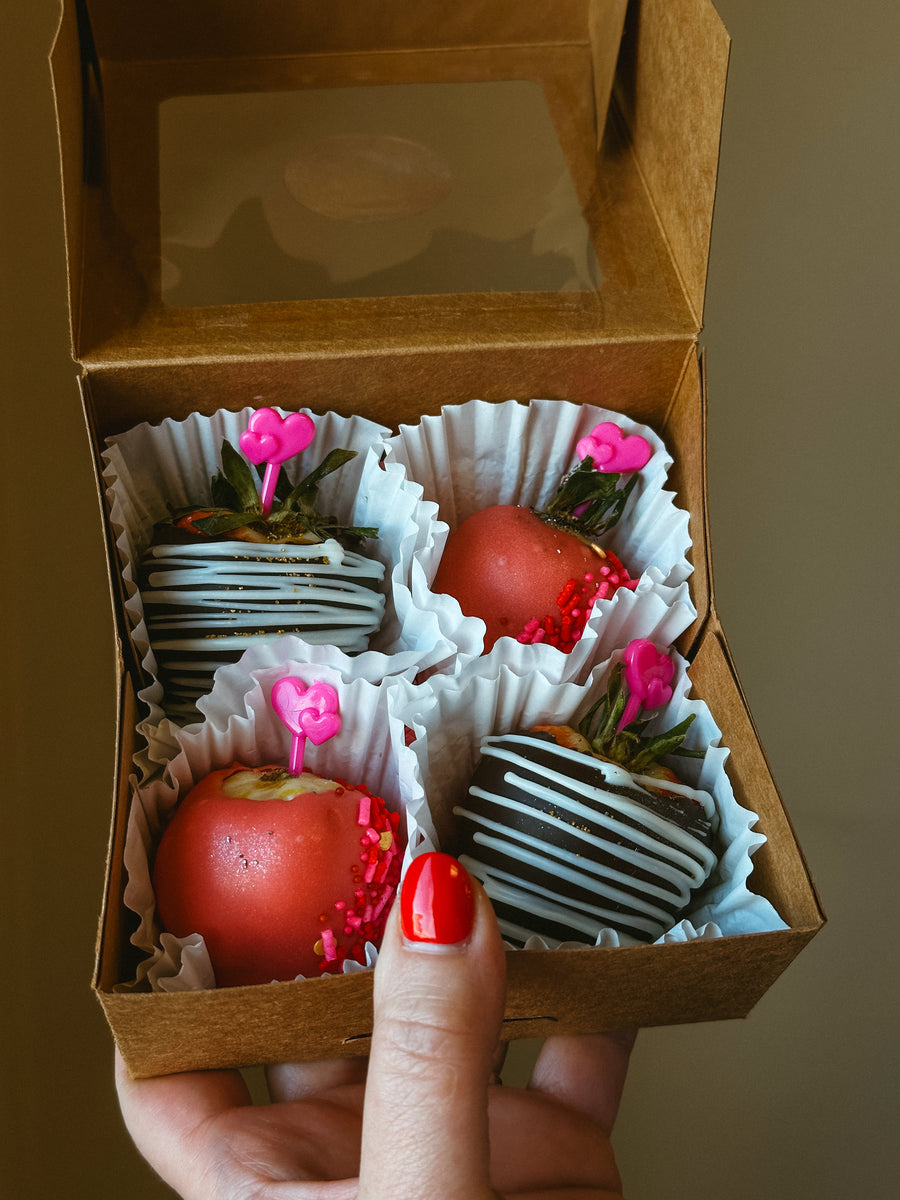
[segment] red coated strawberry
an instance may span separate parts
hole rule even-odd
[[[362,786],[353,787],[305,772],[296,776],[280,766],[252,768],[237,763],[204,777],[182,801],[158,848],[154,871],[155,893],[163,927],[180,938],[198,932],[204,937],[219,987],[340,971],[345,957],[364,961],[363,944],[379,942],[399,880],[402,855],[397,816]]]
[[[471,515],[449,539],[431,589],[455,596],[465,614],[481,618],[486,623],[485,650],[489,650],[501,636],[511,636],[524,643],[546,642],[568,653],[581,636],[595,601],[610,598],[621,588],[633,590],[638,584],[613,552],[600,546],[598,538],[618,522],[637,479],[636,470],[647,463],[652,449],[638,434],[623,440],[618,427],[606,421],[577,446],[583,460],[563,480],[556,495],[543,511],[516,505],[496,505]],[[620,473],[610,468],[623,461],[631,476],[620,488]],[[621,445],[627,444],[629,456],[622,459]]]

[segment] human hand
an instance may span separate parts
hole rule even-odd
[[[632,1036],[617,1034],[547,1040],[526,1090],[495,1084],[502,1055],[499,1042],[505,992],[505,957],[493,910],[481,889],[446,855],[426,855],[414,861],[388,924],[375,973],[375,1016],[370,1058],[280,1065],[266,1071],[273,1104],[254,1107],[239,1071],[200,1072],[134,1081],[117,1058],[117,1086],[124,1119],[139,1149],[164,1180],[186,1200],[495,1200],[497,1196],[546,1200],[614,1200],[622,1190],[609,1139],[626,1074]]]

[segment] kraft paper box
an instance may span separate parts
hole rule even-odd
[[[60,136],[73,346],[99,478],[104,440],[138,424],[260,404],[359,415],[393,429],[467,400],[562,399],[620,411],[658,432],[676,462],[668,482],[690,515],[693,622],[678,641],[696,695],[706,701],[730,751],[727,768],[737,802],[757,813],[765,842],[754,856],[750,887],[771,902],[785,926],[768,932],[635,947],[510,952],[506,1035],[516,1037],[745,1016],[825,920],[751,720],[714,606],[705,489],[705,382],[698,352],[729,40],[708,0],[559,0],[549,11],[512,0],[483,0],[455,8],[434,2],[306,5],[270,0],[244,7],[203,0],[136,6],[105,0],[64,0],[52,61]],[[132,918],[125,907],[123,854],[142,677],[130,639],[113,533],[106,527],[119,656],[118,761],[106,886],[94,985],[119,1046],[135,1075],[365,1053],[371,1026],[371,972],[254,987],[167,993],[133,990]]]

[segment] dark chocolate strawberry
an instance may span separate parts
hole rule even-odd
[[[221,450],[221,469],[210,481],[211,502],[176,511],[155,529],[153,541],[141,560],[139,583],[148,631],[164,693],[163,706],[168,716],[178,720],[197,718],[196,700],[209,691],[216,668],[235,661],[251,646],[285,634],[296,634],[311,644],[332,644],[350,655],[364,651],[381,623],[385,609],[383,562],[358,552],[360,541],[378,536],[375,528],[346,525],[316,508],[320,482],[355,456],[355,450],[335,449],[293,488],[268,467],[261,487],[254,471],[227,440]],[[282,418],[272,410],[260,409],[250,420],[262,416],[277,428],[302,415],[310,428],[303,445],[311,440],[312,421],[301,413]],[[270,431],[267,444],[260,436],[260,455],[276,440]]]
[[[577,727],[547,724],[483,739],[481,759],[464,802],[453,808],[458,823],[455,850],[468,871],[480,879],[492,901],[506,938],[521,945],[534,933],[550,941],[595,941],[603,928],[614,929],[627,940],[654,941],[675,924],[716,865],[713,843],[716,820],[712,797],[683,783],[659,759],[672,754],[703,755],[681,747],[692,716],[662,734],[646,734],[647,719],[637,718],[623,725],[630,695],[622,674],[629,668],[621,663],[611,674],[608,690]]]

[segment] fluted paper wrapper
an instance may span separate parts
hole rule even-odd
[[[237,761],[250,766],[289,762],[292,736],[271,707],[271,689],[278,679],[292,675],[308,685],[319,679],[337,689],[342,722],[340,733],[323,744],[305,743],[304,769],[329,777],[337,775],[351,783],[361,783],[384,799],[390,809],[407,815],[400,823],[410,856],[407,824],[430,829],[421,796],[411,799],[416,759],[405,744],[403,728],[391,708],[405,706],[415,687],[400,677],[376,683],[347,671],[342,657],[332,647],[308,647],[298,639],[283,639],[278,647],[284,652],[280,662],[257,667],[251,655],[217,673],[214,687],[204,702],[205,720],[174,732],[175,752],[161,777],[143,783],[134,778],[124,857],[127,874],[124,902],[140,921],[131,941],[146,956],[129,988],[178,991],[214,987],[214,974],[201,936],[179,938],[159,930],[151,877],[152,856],[164,829],[180,798],[208,773]],[[315,650],[314,659],[289,657],[289,651]],[[372,945],[366,947],[367,966],[373,965],[378,953]],[[344,966],[346,973],[364,968],[349,960]],[[389,691],[401,692],[393,706],[388,703]]]
[[[522,676],[486,657],[467,665],[459,674],[432,679],[428,689],[418,686],[399,706],[396,716],[416,734],[411,746],[417,767],[409,800],[411,842],[417,852],[453,846],[453,806],[463,798],[479,760],[482,737],[546,723],[576,725],[604,690],[612,667],[622,658],[619,650],[605,662],[594,667],[583,685],[555,681],[537,672]],[[648,735],[671,728],[693,713],[694,719],[685,742],[687,749],[706,749],[703,759],[677,759],[677,772],[682,781],[713,796],[718,823],[719,863],[704,888],[695,894],[689,912],[658,940],[677,941],[788,928],[768,900],[749,890],[753,854],[766,839],[754,829],[758,817],[737,803],[725,767],[728,750],[721,746],[721,733],[704,701],[690,698],[685,659],[673,654],[676,666],[672,700],[647,725]],[[606,946],[624,945],[627,940],[612,929],[601,931],[596,944]],[[542,938],[531,938],[525,948],[548,948]]]
[[[460,646],[467,651],[466,629],[462,629],[459,643],[444,632],[436,614],[416,608],[411,598],[413,568],[419,555],[433,555],[446,537],[446,527],[437,519],[436,504],[422,499],[422,486],[410,485],[400,464],[381,464],[382,437],[390,431],[361,417],[344,418],[330,413],[315,416],[316,436],[305,452],[282,466],[288,480],[296,483],[336,447],[357,450],[357,457],[321,482],[321,508],[348,524],[378,526],[379,537],[366,544],[365,554],[384,562],[386,607],[381,629],[371,638],[369,650],[351,658],[339,651],[344,674],[376,680],[391,674],[452,669]],[[152,539],[154,525],[168,516],[171,509],[209,501],[210,477],[218,471],[223,439],[235,446],[254,409],[234,413],[222,410],[209,417],[195,414],[180,423],[168,419],[157,426],[143,424],[109,440],[104,455],[107,496],[125,587],[125,604],[136,652],[149,682],[138,694],[149,712],[138,728],[147,745],[140,758],[140,771],[147,778],[176,751],[178,725],[166,717],[155,657],[151,648],[137,577],[139,560]]]
[[[422,486],[425,499],[435,502],[450,534],[470,515],[492,505],[509,504],[542,508],[552,499],[562,479],[577,463],[576,444],[601,422],[614,421],[626,435],[639,434],[648,440],[653,455],[641,472],[621,520],[602,540],[640,581],[636,590],[619,589],[610,600],[598,600],[580,640],[568,655],[547,644],[525,645],[512,638],[499,638],[488,657],[518,673],[536,670],[558,680],[583,679],[587,670],[622,644],[626,624],[632,636],[651,636],[651,627],[659,628],[659,610],[669,609],[664,641],[672,642],[696,617],[687,581],[691,573],[689,514],[676,506],[673,493],[664,486],[673,460],[656,432],[626,417],[602,408],[563,401],[531,400],[527,405],[513,400],[498,404],[474,400],[458,406],[445,406],[439,416],[424,416],[417,426],[401,426],[398,435],[388,440],[390,460],[403,465],[410,480]],[[419,553],[412,574],[413,599],[419,608],[435,613],[442,629],[460,642],[463,663],[473,639],[483,651],[484,624],[479,618],[464,616],[455,597],[430,591],[446,539],[438,538]]]

